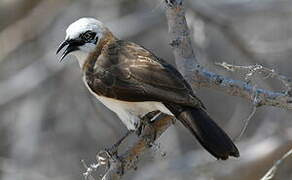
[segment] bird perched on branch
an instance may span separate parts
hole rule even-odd
[[[57,54],[62,48],[66,47],[61,57],[61,61],[66,55],[71,54],[75,55],[82,70],[82,74],[85,85],[94,96],[108,108],[116,113],[129,130],[137,130],[140,125],[140,118],[150,112],[157,111],[157,110],[169,115],[174,116],[195,136],[203,147],[218,159],[228,159],[229,156],[239,157],[239,151],[225,132],[211,119],[202,103],[194,94],[190,86],[179,72],[171,65],[143,47],[132,42],[121,40],[114,36],[104,24],[93,18],[82,18],[71,24],[67,29],[65,41],[58,47]]]

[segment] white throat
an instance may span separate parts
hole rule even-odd
[[[71,53],[76,57],[80,67],[82,69],[85,62],[89,55],[89,53],[85,52],[78,50],[80,51],[75,51]]]

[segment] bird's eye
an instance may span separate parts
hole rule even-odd
[[[89,31],[85,32],[85,33],[81,35],[81,37],[84,41],[88,42],[94,39],[94,38],[96,34],[97,33],[90,31]]]

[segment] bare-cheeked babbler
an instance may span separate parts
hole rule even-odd
[[[108,108],[116,113],[129,130],[137,130],[140,125],[140,118],[150,112],[157,111],[176,117],[198,140],[205,149],[218,159],[228,159],[229,156],[239,157],[239,151],[228,136],[210,117],[201,101],[195,95],[190,86],[176,68],[171,65],[143,47],[132,42],[121,40],[114,36],[104,24],[93,18],[82,18],[71,24],[67,29],[65,41],[58,48],[57,53],[66,46],[66,48],[61,57],[61,61],[68,54],[73,54],[77,59],[82,70],[83,79],[86,86],[93,95]]]

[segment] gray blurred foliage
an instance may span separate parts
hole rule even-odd
[[[112,144],[127,130],[116,116],[93,98],[87,91],[81,81],[79,68],[74,58],[69,56],[63,63],[58,63],[55,51],[58,45],[64,37],[66,27],[80,17],[87,16],[96,17],[105,23],[118,37],[136,42],[146,47],[173,64],[174,59],[170,48],[164,9],[162,0],[61,0],[0,0],[0,178],[4,180],[24,180],[28,179],[49,180],[82,179],[83,168],[80,162],[81,158],[90,163],[94,160],[96,152]],[[201,64],[211,71],[238,79],[245,79],[242,74],[231,73],[213,64],[224,61],[233,64],[241,65],[260,64],[273,69],[287,76],[292,77],[290,62],[292,43],[292,1],[286,0],[187,0],[187,18],[191,31],[196,53]],[[168,129],[160,139],[156,147],[141,160],[136,171],[128,173],[125,179],[190,179],[203,180],[208,179],[241,180],[245,179],[252,180],[260,179],[277,160],[292,147],[292,130],[291,111],[270,107],[260,107],[256,112],[242,138],[238,142],[242,157],[224,162],[215,160],[195,142],[194,138],[178,124]],[[237,97],[232,97],[208,89],[197,92],[214,118],[232,137],[236,137],[242,128],[244,120],[252,110],[252,104]],[[292,158],[288,158],[279,168],[274,179],[281,180],[292,179]],[[277,80],[255,77],[252,83],[267,89],[280,91],[284,88]]]

